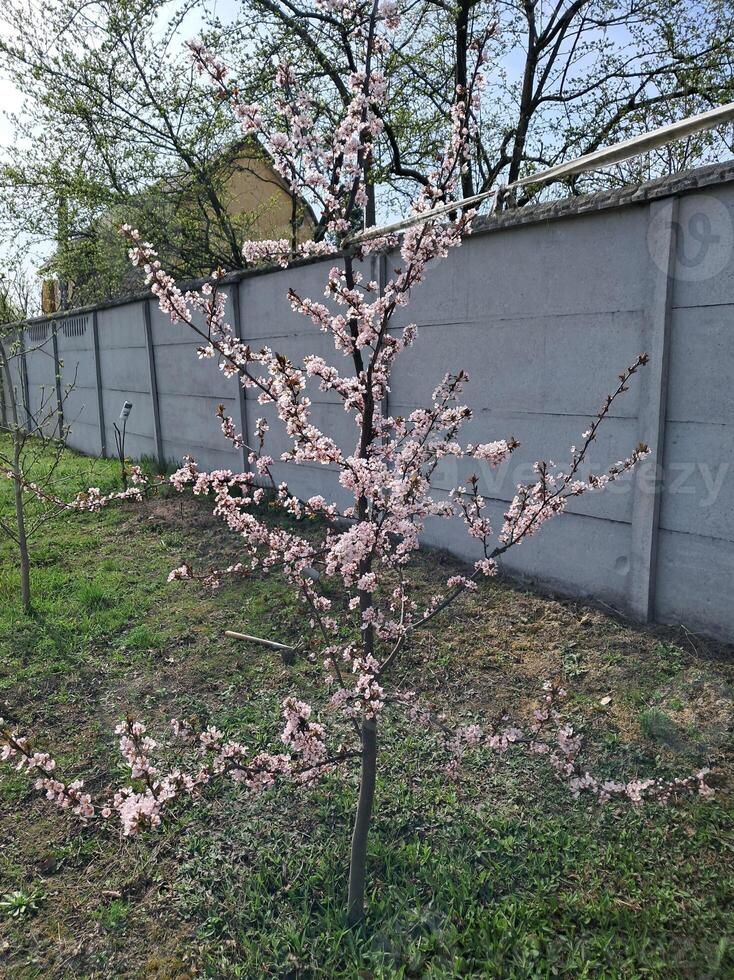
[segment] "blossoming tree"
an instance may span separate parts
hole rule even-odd
[[[242,103],[226,68],[198,42],[191,44],[193,62],[232,108],[248,136],[259,140],[294,193],[311,200],[324,214],[330,241],[298,244],[295,256],[288,241],[245,243],[246,259],[287,264],[298,256],[332,253],[337,257],[326,278],[326,303],[289,291],[291,308],[331,338],[336,352],[335,364],[312,354],[299,365],[267,346],[257,351],[236,337],[228,324],[219,271],[197,291],[182,292],[160,264],[153,246],[127,225],[131,261],[142,266],[164,313],[201,336],[200,356],[217,359],[224,374],[256,393],[262,406],[273,406],[290,442],[277,462],[267,453],[268,422],[260,418],[250,443],[220,407],[223,435],[248,454],[249,470],[202,472],[192,458],[171,478],[176,489],[214,495],[215,512],[242,541],[242,560],[224,572],[277,569],[299,594],[322,644],[325,678],[347,731],[340,748],[331,754],[310,706],[292,697],[284,702],[286,754],[248,757],[245,747],[212,728],[199,736],[192,769],[161,772],[150,759],[156,746],[139,722],[127,719],[120,727],[121,750],[141,788],[126,787],[100,808],[102,817],[118,812],[127,834],[159,823],[162,805],[180,793],[194,793],[217,776],[229,772],[254,791],[287,774],[309,783],[321,772],[356,756],[361,772],[349,871],[348,921],[355,924],[363,916],[367,843],[376,783],[379,720],[389,700],[408,700],[407,694],[388,691],[389,676],[411,636],[496,570],[498,559],[564,510],[569,500],[599,489],[629,472],[648,450],[641,445],[602,474],[582,476],[582,467],[601,423],[646,358],[642,354],[622,374],[563,469],[539,461],[532,481],[519,486],[496,534],[474,470],[478,464],[500,465],[519,445],[511,438],[466,445],[458,439],[472,412],[461,400],[467,378],[463,371],[440,379],[430,404],[403,417],[390,416],[385,408],[392,368],[416,339],[416,325],[397,327],[392,322],[427,275],[429,264],[446,256],[470,230],[475,212],[463,209],[439,220],[430,210],[456,198],[475,122],[488,32],[468,40],[469,85],[457,91],[445,151],[411,210],[421,219],[399,239],[383,237],[362,246],[349,245],[348,234],[366,201],[373,143],[381,135],[380,108],[388,83],[381,69],[399,13],[392,0],[318,0],[358,43],[363,58],[346,79],[352,97],[343,120],[329,141],[321,135],[315,106],[299,92],[297,71],[286,63],[279,68],[277,114],[266,119],[257,106]],[[481,554],[466,574],[449,576],[442,590],[421,606],[405,572],[428,519],[462,521]],[[576,792],[592,791],[602,800],[616,794],[664,796],[704,785],[702,774],[681,784],[602,784],[577,768],[578,742],[570,729],[559,733],[556,768]],[[39,773],[39,786],[51,799],[89,819],[97,811],[80,784],[63,785],[56,777],[52,759],[6,729],[4,755]],[[308,390],[315,385],[335,395],[356,424],[356,445],[346,447],[314,424]],[[336,473],[345,505],[320,494],[304,499],[275,473],[277,465],[318,464]],[[501,750],[524,740],[540,753],[550,751],[537,732],[559,716],[551,704],[540,711],[534,736],[525,740],[516,729],[490,737],[490,745]],[[364,278],[368,252],[400,250],[400,264],[382,285]],[[445,495],[432,488],[436,467],[448,457],[466,470],[464,482]],[[283,527],[261,517],[257,505],[268,497],[294,519]],[[344,583],[347,608],[335,607],[324,586],[330,579]],[[481,739],[479,731],[464,730],[453,745],[455,757]],[[299,520],[318,514],[323,531],[300,533]],[[190,564],[172,571],[171,578],[195,577]]]
[[[319,495],[303,500],[275,475],[265,444],[267,422],[258,420],[255,444],[247,446],[251,471],[202,473],[192,460],[174,477],[177,486],[216,494],[216,512],[242,537],[249,566],[279,567],[300,594],[323,637],[327,680],[337,688],[333,698],[354,721],[361,752],[361,783],[353,835],[348,904],[350,922],[361,918],[364,898],[366,846],[375,790],[378,718],[385,704],[385,679],[409,637],[483,577],[495,574],[497,558],[564,509],[567,500],[620,477],[646,452],[642,446],[603,476],[582,480],[578,472],[599,424],[645,357],[629,367],[562,473],[538,463],[536,481],[518,489],[496,542],[472,466],[483,460],[495,466],[507,459],[518,443],[504,440],[462,446],[457,435],[472,413],[460,400],[466,375],[447,375],[434,391],[432,404],[400,419],[382,411],[393,365],[416,338],[414,324],[391,332],[391,321],[426,275],[428,263],[444,257],[469,232],[474,212],[464,211],[448,221],[426,220],[407,231],[401,242],[386,237],[346,251],[328,273],[325,293],[331,305],[289,292],[291,307],[331,337],[341,363],[329,365],[323,357],[307,356],[300,367],[269,347],[256,351],[235,338],[225,319],[224,295],[214,285],[183,295],[160,266],[153,248],[128,227],[133,262],[143,264],[154,294],[173,321],[193,326],[196,312],[204,315],[202,356],[218,357],[225,375],[238,375],[244,387],[256,390],[260,403],[274,405],[293,445],[280,459],[295,464],[314,463],[337,468],[339,482],[353,501],[343,508]],[[225,68],[198,43],[191,46],[196,65],[231,105],[246,134],[261,141],[294,194],[311,197],[322,210],[333,242],[342,239],[352,227],[355,214],[366,205],[372,145],[383,129],[378,110],[388,87],[380,65],[399,14],[395,3],[374,1],[328,4],[330,11],[361,44],[363,59],[346,80],[352,97],[343,121],[328,144],[321,138],[311,102],[299,92],[297,74],[289,64],[280,65],[278,118],[265,119],[256,105],[242,104]],[[404,571],[427,518],[461,518],[484,552],[470,574],[449,577],[444,590],[423,609],[412,599]],[[488,31],[468,42],[473,64],[467,89],[457,91],[445,153],[412,208],[418,214],[450,200],[461,182],[482,85],[482,68]],[[357,446],[345,449],[313,423],[307,389],[310,378],[324,391],[335,392],[357,424]],[[268,484],[280,505],[295,518],[319,513],[331,525],[320,541],[272,526],[253,515],[250,506],[262,499]],[[399,246],[402,264],[380,291],[375,281],[365,281],[358,265],[369,251]],[[326,577],[339,577],[348,591],[353,640],[339,642],[345,628],[313,572],[318,567]],[[440,461],[448,456],[467,462],[467,480],[446,498],[432,491],[431,478]],[[289,243],[249,242],[243,247],[246,259],[289,262]],[[231,419],[222,414],[222,430],[236,447],[244,444]],[[327,242],[299,246],[300,255],[333,249]]]

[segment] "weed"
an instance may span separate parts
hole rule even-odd
[[[682,741],[680,730],[674,721],[663,711],[655,707],[650,707],[641,712],[639,718],[640,728],[644,736],[648,739],[674,747],[681,745]]]
[[[77,588],[77,597],[80,604],[87,612],[92,612],[107,608],[113,604],[113,597],[106,590],[105,586],[101,582],[94,580],[81,582]]]
[[[45,896],[41,891],[30,891],[18,890],[0,896],[0,913],[12,918],[18,918],[27,916],[38,911],[39,907]]]

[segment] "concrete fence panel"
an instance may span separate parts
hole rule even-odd
[[[651,360],[615,407],[594,445],[585,471],[601,472],[645,440],[653,453],[635,474],[606,491],[571,502],[567,513],[507,555],[505,569],[564,592],[601,599],[639,618],[682,623],[734,642],[734,213],[734,164],[711,167],[647,185],[503,213],[479,223],[478,231],[433,270],[392,328],[418,324],[416,346],[397,360],[388,399],[388,412],[403,415],[426,403],[445,373],[465,369],[471,377],[463,398],[475,411],[464,437],[476,443],[514,435],[522,444],[513,459],[496,471],[447,460],[436,472],[437,492],[444,493],[476,469],[497,527],[519,481],[531,479],[533,461],[549,457],[562,466],[623,369],[644,349]],[[66,415],[72,426],[71,445],[87,453],[114,452],[114,424],[125,399],[135,404],[127,428],[127,453],[174,461],[191,452],[206,468],[246,466],[246,454],[223,439],[215,410],[220,403],[247,439],[261,415],[271,422],[267,451],[276,458],[290,446],[271,409],[258,405],[256,392],[223,375],[215,360],[199,359],[196,348],[203,342],[182,325],[172,326],[149,297],[27,323],[23,340],[55,330],[64,381],[77,377]],[[331,259],[227,277],[228,316],[237,335],[256,349],[266,345],[298,363],[311,352],[341,366],[331,338],[291,310],[286,290],[321,301]],[[275,474],[303,497],[318,493],[348,503],[333,468],[275,463]],[[351,452],[357,430],[337,397],[309,383],[314,422]],[[424,539],[469,560],[479,556],[459,522],[430,521]],[[36,351],[14,368],[17,382],[36,392],[54,383],[54,356]],[[401,262],[397,253],[364,261],[363,278],[383,282]]]

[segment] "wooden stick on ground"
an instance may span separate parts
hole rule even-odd
[[[230,630],[226,630],[224,634],[226,637],[255,643],[273,649],[281,651],[284,663],[293,663],[296,653],[296,648],[285,644],[259,637]]]

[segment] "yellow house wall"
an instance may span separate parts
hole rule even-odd
[[[252,227],[251,237],[265,239],[290,238],[291,232],[290,224],[292,201],[284,182],[267,160],[242,156],[236,162],[234,171],[227,184],[227,207],[231,215],[262,211]],[[314,223],[309,212],[305,212],[298,234],[299,241],[309,239],[313,231]]]

